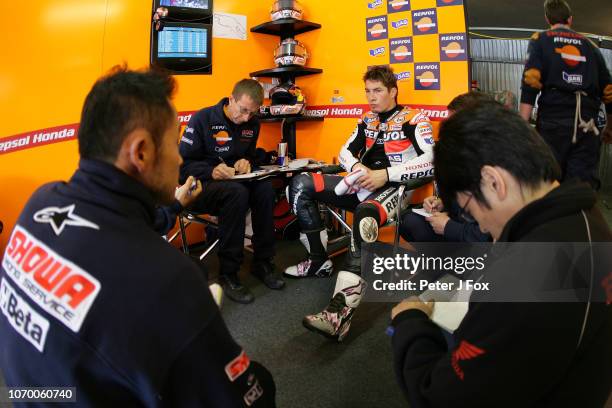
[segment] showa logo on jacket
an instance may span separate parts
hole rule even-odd
[[[57,319],[74,332],[78,332],[101,288],[101,282],[69,260],[61,256],[37,239],[21,226],[17,224],[11,237],[2,262],[2,266],[6,273],[24,293],[42,309]]]

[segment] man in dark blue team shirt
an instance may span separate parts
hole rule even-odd
[[[595,123],[602,101],[607,104],[608,118],[612,117],[612,86],[609,72],[599,49],[588,38],[570,29],[573,19],[569,5],[563,0],[546,0],[544,6],[546,19],[551,27],[548,31],[534,33],[529,44],[527,59],[523,76],[520,112],[524,119],[529,119],[538,94],[538,115],[536,125],[537,130],[551,148],[561,167],[563,179],[575,177],[590,183],[593,187],[598,188],[597,167],[599,161],[600,141],[600,133]],[[603,140],[610,144],[611,140],[612,121],[608,120],[609,125],[603,135]]]
[[[245,231],[245,218],[250,208],[254,232],[253,239],[254,259],[251,272],[273,290],[284,288],[284,281],[275,275],[272,260],[274,253],[274,223],[273,219],[274,193],[270,180],[256,181],[235,180],[233,176],[249,173],[257,163],[255,155],[260,126],[255,116],[263,100],[263,88],[256,80],[244,79],[236,83],[229,98],[224,98],[216,105],[202,109],[193,115],[184,131],[179,147],[184,162],[181,168],[181,181],[191,175],[204,182],[206,187],[193,206],[196,211],[217,215],[219,220],[219,247],[220,279],[226,295],[233,300],[242,303],[251,303],[255,296],[238,280],[238,272],[242,263]]]
[[[95,84],[85,100],[78,135],[80,158],[79,167],[70,180],[44,185],[33,194],[19,217],[4,254],[0,276],[0,364],[8,387],[75,387],[78,406],[149,407],[213,406],[217,407],[274,406],[275,383],[267,369],[250,359],[229,333],[199,269],[190,259],[164,241],[156,231],[156,206],[170,205],[174,201],[181,160],[177,146],[179,127],[176,112],[170,100],[176,85],[171,77],[152,72],[135,72],[119,67]]]

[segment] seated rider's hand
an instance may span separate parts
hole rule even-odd
[[[384,186],[388,181],[388,175],[386,169],[374,170],[369,170],[369,168],[367,173],[359,178],[358,183],[361,187],[373,192],[374,191]]]

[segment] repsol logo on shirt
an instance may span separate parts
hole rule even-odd
[[[582,44],[581,40],[575,38],[555,37],[553,40],[554,43],[562,43],[576,45],[582,45]]]
[[[434,175],[434,169],[432,168],[426,171],[420,171],[408,174],[404,174],[401,176],[401,180],[403,181],[411,179],[417,179]]]
[[[406,138],[404,132],[402,131],[392,131],[390,132],[386,132],[383,136],[383,140],[386,141],[393,141],[402,140]]]
[[[44,310],[56,318],[73,331],[78,332],[82,324],[101,288],[99,281],[70,261],[60,255],[35,238],[24,228],[17,225],[11,237],[2,262],[3,267],[9,277],[35,302]]]

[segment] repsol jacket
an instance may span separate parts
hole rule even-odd
[[[383,169],[387,170],[389,181],[396,182],[433,175],[433,130],[428,118],[419,111],[397,105],[389,114],[378,114],[370,111],[362,116],[352,134],[340,151],[340,163],[348,172],[359,162],[374,170]]]
[[[255,155],[257,140],[259,135],[260,125],[256,119],[252,119],[242,125],[237,125],[227,118],[223,110],[224,106],[228,104],[228,98],[224,98],[216,105],[202,109],[193,115],[185,129],[179,145],[179,151],[184,161],[180,171],[181,183],[190,175],[202,180],[212,180],[212,170],[223,161],[231,168],[239,159],[246,159],[250,161],[252,166],[255,165]]]
[[[608,112],[612,112],[612,85],[610,79],[610,75],[600,51],[591,41],[582,35],[570,29],[561,27],[541,32],[534,33],[529,43],[527,59],[523,76],[521,102],[534,105],[537,95],[541,91],[538,113],[544,115],[565,117],[573,114],[576,108],[576,91],[584,92],[581,105],[582,115],[586,118],[596,118],[602,98],[607,105]]]
[[[422,312],[412,309],[398,314],[392,322],[395,330],[392,340],[396,377],[412,407],[538,407],[571,407],[598,408],[604,406],[612,386],[612,276],[588,280],[591,273],[588,257],[572,258],[571,252],[554,259],[548,259],[545,267],[534,272],[534,266],[543,266],[541,255],[529,256],[519,253],[509,257],[505,251],[501,259],[512,272],[501,277],[494,268],[486,269],[483,281],[504,286],[532,275],[551,284],[561,285],[569,291],[584,292],[591,287],[594,301],[587,307],[586,302],[544,303],[502,303],[484,302],[474,291],[466,315],[454,335],[456,345],[448,349],[439,327]],[[505,225],[498,242],[557,243],[589,242],[589,234],[593,242],[611,242],[612,236],[605,220],[596,206],[596,195],[588,185],[574,181],[568,181],[522,209]]]
[[[44,185],[35,192],[24,208],[10,237],[2,263],[0,278],[0,364],[8,387],[41,387],[66,386],[75,387],[78,407],[145,407],[211,407],[272,406],[274,397],[274,384],[267,370],[249,359],[244,350],[232,339],[210,294],[207,283],[196,265],[179,251],[166,243],[153,228],[155,208],[152,194],[142,185],[113,166],[99,161],[81,160],[79,168],[68,183],[61,182]]]

